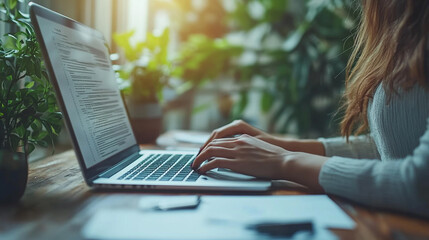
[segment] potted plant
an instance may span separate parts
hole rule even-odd
[[[155,141],[162,129],[162,111],[160,103],[163,99],[162,91],[165,86],[169,85],[171,65],[167,58],[167,53],[169,38],[169,30],[167,29],[159,36],[155,36],[154,34],[148,33],[145,41],[139,42],[133,45],[131,41],[134,31],[118,34],[114,34],[113,38],[115,42],[123,51],[126,61],[124,64],[115,66],[122,95],[123,95],[130,118],[134,133],[139,143],[147,143]]]
[[[17,9],[17,1],[10,1],[0,3],[0,19],[11,26],[16,31],[4,35],[0,40],[0,202],[13,202],[19,200],[23,193],[27,182],[28,168],[27,156],[34,150],[36,145],[46,147],[49,143],[53,144],[53,136],[60,132],[62,116],[58,111],[54,93],[48,80],[48,76],[41,56],[41,52],[28,16]]]

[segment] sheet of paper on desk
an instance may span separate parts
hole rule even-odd
[[[315,233],[310,237],[305,233],[294,235],[300,239],[335,239],[336,237],[324,227],[349,228],[354,227],[354,222],[337,207],[327,196],[208,196],[202,197],[201,205],[194,210],[155,211],[150,209],[155,201],[163,201],[167,198],[172,198],[176,196],[153,196],[141,198],[140,209],[107,209],[97,212],[83,229],[82,233],[85,238],[94,239],[184,239],[204,239],[267,239],[267,237],[259,235],[253,231],[245,228],[247,224],[266,221],[293,222],[311,220],[315,223]]]
[[[252,240],[277,239],[260,235],[237,224],[232,224],[228,223],[222,224],[215,224],[209,221],[195,211],[186,210],[180,211],[150,212],[139,211],[128,209],[106,209],[96,213],[89,222],[83,229],[82,234],[85,239],[126,240],[140,239],[145,240],[211,240],[215,239],[220,240]],[[294,235],[295,239],[319,240],[336,239],[338,238],[326,229],[318,227],[310,237],[308,233],[299,233]]]
[[[206,214],[209,219],[232,221],[237,221],[237,219],[246,223],[251,223],[265,221],[291,221],[303,219],[311,219],[317,225],[324,227],[346,229],[353,229],[355,225],[354,221],[346,214],[330,199],[325,195],[298,195],[294,196],[213,196],[203,197],[200,211]]]
[[[191,143],[195,144],[202,145],[207,141],[210,136],[210,134],[200,133],[195,133],[189,132],[191,133],[180,132],[178,132],[174,134],[174,137],[176,141],[187,143]]]

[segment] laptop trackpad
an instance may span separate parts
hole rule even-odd
[[[228,169],[222,168],[216,168],[218,169],[214,169],[207,172],[206,173],[205,175],[211,178],[213,178],[219,180],[237,181],[250,180],[254,180],[258,179],[252,176],[242,174],[234,172]]]

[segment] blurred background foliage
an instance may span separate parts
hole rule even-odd
[[[183,43],[179,54],[176,72],[185,82],[189,81],[196,86],[202,82],[209,80],[218,82],[228,80],[233,82],[234,88],[221,96],[237,95],[231,108],[228,120],[244,118],[245,109],[249,107],[249,96],[252,91],[260,94],[259,106],[261,113],[268,116],[267,130],[270,132],[291,133],[304,137],[336,135],[339,122],[333,119],[338,108],[341,95],[344,87],[345,67],[350,54],[353,42],[352,33],[358,21],[358,4],[347,0],[247,0],[223,1],[206,1],[206,5],[192,8],[193,0],[184,0],[179,2],[186,16],[180,26],[180,39]]]
[[[132,30],[124,33],[117,33],[113,35],[113,40],[122,51],[126,61],[120,65],[113,65],[117,76],[117,80],[122,93],[126,97],[135,102],[153,103],[163,99],[163,88],[169,85],[170,72],[172,67],[170,62],[167,57],[169,38],[169,30],[167,27],[158,37],[151,33],[148,33],[145,40],[134,44],[130,41],[136,31]],[[117,60],[117,54],[111,55],[112,60]]]
[[[269,125],[271,131],[276,130],[280,132],[291,132],[295,129],[297,134],[307,137],[314,135],[331,135],[335,133],[337,128],[335,121],[331,121],[339,105],[340,96],[343,89],[345,76],[344,70],[351,50],[352,40],[346,41],[354,26],[356,17],[351,13],[356,13],[347,1],[324,1],[318,0],[294,2],[298,4],[292,6],[290,1],[261,1],[242,1],[232,14],[232,21],[236,22],[239,28],[251,31],[256,27],[263,26],[267,29],[261,39],[261,47],[253,51],[259,59],[266,58],[265,62],[260,60],[242,67],[239,82],[249,81],[255,75],[260,75],[265,81],[265,85],[262,89],[261,108],[264,113],[272,112]],[[253,4],[257,4],[263,7],[265,11],[256,18],[245,11]],[[246,107],[246,90],[238,103]],[[279,39],[277,46],[269,44],[269,38]],[[241,117],[240,110],[234,118]]]
[[[186,106],[187,115],[199,113],[216,104],[222,119],[211,125],[209,130],[235,119],[243,119],[269,132],[294,134],[300,137],[332,136],[338,134],[338,125],[341,113],[336,115],[344,86],[346,64],[351,52],[353,43],[353,33],[358,21],[359,4],[352,0],[184,0],[170,1],[149,1],[151,12],[167,11],[170,16],[170,23],[168,27],[170,43],[167,51],[166,42],[149,47],[147,41],[158,36],[148,33],[148,40],[138,43],[134,46],[129,45],[130,32],[113,36],[120,49],[125,49],[126,60],[132,62],[143,80],[151,76],[152,84],[141,83],[139,89],[155,85],[157,93],[166,88],[175,89],[178,96],[175,106]],[[153,67],[136,68],[141,60],[142,49],[159,49],[163,49],[161,62],[154,62]],[[215,99],[202,101],[198,100],[198,94],[203,95],[210,91],[215,94]],[[119,77],[125,80],[133,71],[128,70]],[[192,126],[188,115],[185,128]],[[160,30],[158,38],[162,38],[166,31],[162,35]],[[149,19],[155,19],[155,15],[149,15]]]

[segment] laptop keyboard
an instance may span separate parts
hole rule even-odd
[[[143,181],[143,180],[150,181],[182,181],[195,182],[199,177],[201,175],[191,169],[192,159],[193,161],[193,155],[171,154],[151,154],[141,161],[141,162],[119,177],[119,179]]]

